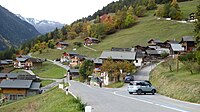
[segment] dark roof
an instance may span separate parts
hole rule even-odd
[[[39,90],[40,88],[41,83],[39,82],[32,82],[30,89],[33,90]]]
[[[135,60],[136,53],[134,52],[126,52],[112,51],[103,51],[100,57],[100,59],[106,59],[110,58],[120,60]]]
[[[163,43],[158,39],[152,39],[147,42],[150,43],[151,43],[152,40],[154,43]]]
[[[146,53],[152,55],[159,54],[156,50],[146,50]]]
[[[7,78],[5,77],[13,79],[17,79],[18,75],[19,75],[21,74],[13,73],[0,73],[0,78]]]
[[[91,39],[89,40],[99,41],[97,38],[88,37],[83,40]]]
[[[17,79],[26,80],[35,80],[36,79],[36,75],[19,75],[18,74]]]
[[[87,56],[77,54],[76,57],[80,59],[83,59]]]
[[[0,88],[23,88],[27,89],[30,88],[31,84],[32,84],[32,80],[8,80],[4,79],[0,84]]]
[[[131,49],[132,48],[119,48],[113,47],[112,46],[111,51],[129,51],[130,53]]]
[[[34,58],[29,58],[28,60],[32,61],[30,62],[39,63],[44,61],[42,59]]]
[[[171,43],[178,44],[179,42],[175,40],[167,40],[163,43]]]
[[[137,51],[136,54],[137,59],[138,58],[142,58],[145,57],[145,53],[144,53],[141,51]]]
[[[181,42],[183,42],[194,41],[193,36],[183,36]]]
[[[64,42],[57,42],[56,45],[59,43],[59,44],[64,45],[68,45],[68,43]]]

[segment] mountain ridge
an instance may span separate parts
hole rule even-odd
[[[24,21],[23,21],[14,14],[5,8],[0,5],[0,38],[0,44],[3,46],[0,46],[0,51],[4,50],[12,46],[14,46],[16,47],[28,40],[33,38],[40,34],[32,25]]]
[[[28,18],[24,17],[19,14],[16,14],[16,16],[20,18],[20,19],[29,23],[35,27],[37,31],[41,33],[42,34],[44,34],[52,31],[56,29],[57,28],[61,28],[66,24],[61,24],[63,23],[47,20],[40,20],[33,18]]]

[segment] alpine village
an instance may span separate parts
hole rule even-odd
[[[200,0],[119,0],[108,4],[87,17],[79,18],[70,25],[66,24],[61,27],[57,27],[52,30],[45,33],[41,33],[28,23],[22,20],[14,14],[0,5],[0,98],[0,112],[199,112],[200,110]],[[152,88],[149,95],[147,89],[141,89],[144,88]],[[134,87],[139,90],[132,91]]]

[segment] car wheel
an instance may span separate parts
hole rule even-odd
[[[156,91],[154,88],[152,91],[152,95],[153,95],[157,92]]]
[[[133,94],[133,92],[129,92],[129,94]]]
[[[142,90],[139,89],[137,92],[138,95],[141,95],[142,94]]]

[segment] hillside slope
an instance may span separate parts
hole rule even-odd
[[[194,34],[194,23],[180,23],[177,21],[169,21],[162,19],[158,20],[157,17],[154,16],[155,10],[153,10],[147,12],[145,17],[139,18],[137,24],[130,28],[121,30],[113,34],[109,35],[107,35],[105,39],[102,40],[100,44],[89,46],[98,51],[95,51],[82,47],[73,46],[73,42],[83,42],[83,39],[79,38],[77,38],[73,40],[67,40],[67,41],[70,45],[67,49],[63,51],[70,51],[76,52],[90,57],[99,57],[102,51],[105,50],[109,50],[113,47],[130,47],[138,45],[147,45],[147,41],[152,38],[159,39],[162,41],[168,40],[168,39],[180,41],[183,35],[184,36],[190,35],[193,36]],[[199,2],[198,0],[194,0],[192,1],[184,2],[180,2],[179,4],[181,9],[184,16],[184,18],[188,18],[190,13],[195,12],[196,10],[196,6],[197,6]],[[62,52],[62,51],[52,50],[52,49],[47,52],[45,50],[41,55],[37,52],[32,55],[35,55],[40,56],[44,58],[48,55],[49,55],[53,56],[52,59],[59,58],[62,53],[59,54],[58,52]],[[76,48],[76,51],[73,51],[74,48]]]
[[[8,43],[10,43],[14,46],[18,46],[25,41],[37,36],[38,35],[40,34],[33,26],[17,17],[17,16],[10,12],[6,9],[1,6],[0,7],[0,34],[2,37],[0,39],[1,40],[0,43],[4,46],[0,46],[0,50],[5,50],[10,44]]]
[[[194,35],[193,31],[194,27],[194,25],[192,22],[191,24],[179,23],[175,21],[157,20],[153,15],[141,18],[140,17],[140,22],[136,25],[128,29],[121,30],[114,34],[108,36],[100,43],[96,45],[88,46],[91,47],[96,50],[98,51],[95,51],[88,49],[84,47],[79,47],[73,46],[73,42],[79,42],[83,40],[79,38],[77,38],[73,40],[68,40],[67,42],[71,45],[65,50],[62,51],[68,51],[75,52],[91,57],[99,57],[102,51],[105,50],[109,50],[113,47],[130,47],[138,45],[147,45],[147,41],[153,38],[159,39],[162,41],[164,41],[168,39],[174,39],[178,41],[182,38],[182,36],[190,35]],[[59,58],[60,57],[62,53],[58,54],[54,52],[58,52],[56,51],[63,52],[59,50],[54,49],[56,50],[50,50],[42,52],[42,54],[39,54],[39,52],[36,52],[32,55],[37,56],[44,58],[47,56],[54,56],[54,58],[56,58],[55,54],[57,54],[57,58]],[[74,48],[76,48],[76,51],[73,51]]]

